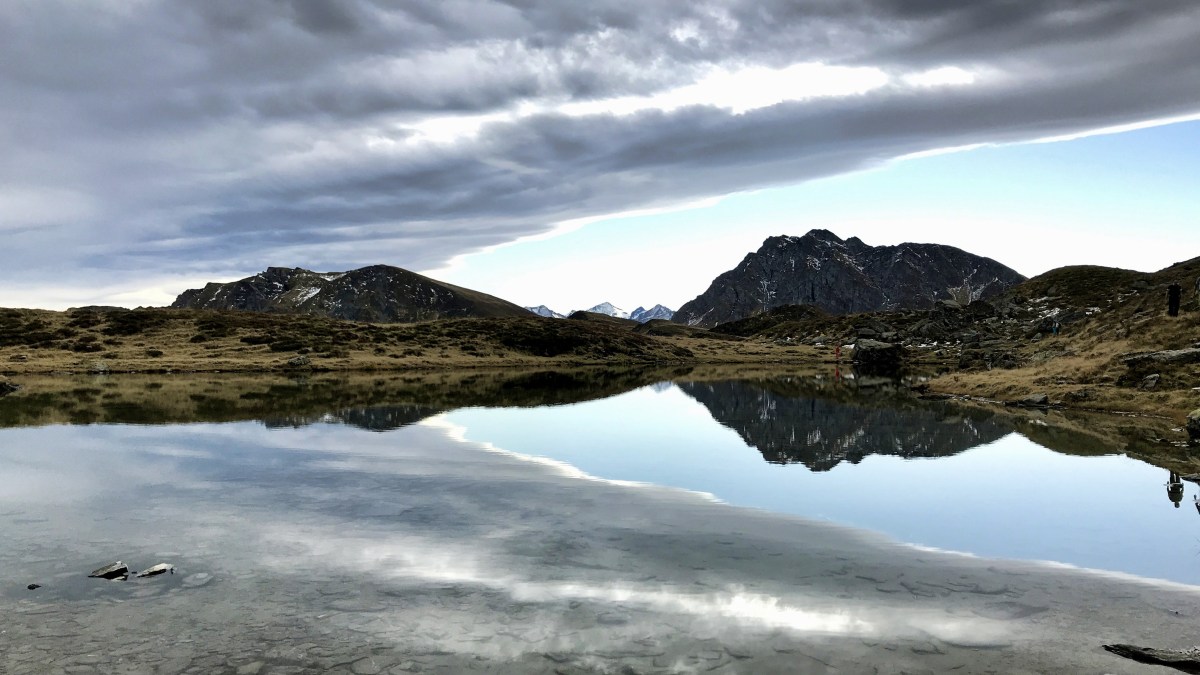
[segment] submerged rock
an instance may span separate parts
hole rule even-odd
[[[40,584],[33,583],[26,586],[27,590],[35,590],[42,587],[41,586]]]
[[[90,578],[100,578],[110,580],[127,578],[130,572],[129,567],[120,561],[118,561],[95,570],[87,576]]]
[[[174,574],[175,566],[168,563],[159,563],[140,572],[136,576],[139,578],[154,576],[168,572]]]
[[[214,577],[210,574],[201,572],[199,573],[193,574],[183,579],[183,585],[188,588],[197,588],[208,584]]]

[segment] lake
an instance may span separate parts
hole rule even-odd
[[[1106,654],[1099,645],[1119,641],[1175,648],[1192,645],[1200,602],[1200,514],[1197,486],[1117,450],[1103,420],[918,401],[891,382],[802,375],[590,370],[561,373],[469,373],[296,380],[210,376],[110,377],[30,381],[22,395],[0,399],[0,604],[0,672],[452,673],[1157,672]],[[175,573],[115,582],[86,578],[90,571],[119,559],[136,571],[161,562],[175,565]]]

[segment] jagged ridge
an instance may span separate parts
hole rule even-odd
[[[994,296],[1025,279],[1020,274],[993,260],[946,245],[906,243],[895,246],[869,246],[854,236],[844,241],[827,230],[813,230],[801,237],[781,236],[768,238],[758,251],[747,255],[739,266],[718,276],[704,293],[681,307],[672,318],[676,322],[708,327],[743,318],[784,305],[811,305],[835,314],[902,309],[927,309],[940,300],[954,300],[962,304]]]
[[[412,322],[448,318],[529,316],[529,310],[490,295],[437,281],[401,268],[385,265],[374,265],[342,273],[319,273],[304,269],[272,267],[254,276],[228,283],[209,283],[202,289],[190,289],[179,295],[171,307],[195,309],[226,309],[316,315],[349,320],[380,322]]]

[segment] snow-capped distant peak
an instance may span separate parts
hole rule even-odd
[[[629,313],[617,307],[608,302],[605,302],[594,306],[584,311],[606,315],[624,319],[630,318]]]
[[[525,309],[539,316],[550,318],[565,318],[565,315],[559,313],[552,310],[543,304],[536,307],[525,307]]]
[[[674,315],[674,311],[660,304],[656,304],[655,306],[647,310],[640,306],[629,315],[631,319],[644,323],[656,319],[670,320]]]

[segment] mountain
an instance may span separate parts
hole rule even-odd
[[[525,309],[539,316],[550,318],[566,318],[566,316],[552,310],[543,304],[536,307],[525,307]]]
[[[608,302],[604,302],[584,310],[575,310],[598,314],[602,314],[623,319],[630,319],[629,313],[615,306]]]
[[[490,295],[440,282],[400,268],[384,265],[376,265],[340,273],[319,273],[299,268],[292,269],[272,267],[254,276],[228,283],[209,283],[202,289],[191,289],[180,293],[172,308],[209,309],[225,309],[317,315],[341,319],[376,322],[412,322],[446,318],[479,317],[529,317],[529,310]]]
[[[640,306],[632,312],[628,317],[634,320],[643,323],[656,319],[670,320],[675,315],[674,311],[660,304],[656,304],[655,306],[648,310]]]
[[[737,267],[718,276],[704,293],[681,307],[672,318],[675,322],[707,327],[744,318],[784,305],[811,305],[836,315],[884,310],[932,308],[938,300],[954,300],[964,305],[974,300],[990,298],[1025,280],[1023,276],[996,261],[946,245],[906,243],[894,246],[871,246],[854,237],[843,240],[827,230],[813,230],[800,237],[782,236],[767,238],[759,250],[747,255]]]

